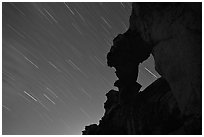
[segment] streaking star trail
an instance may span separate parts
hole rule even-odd
[[[123,33],[129,28],[129,17],[131,13],[131,3],[121,2],[108,3],[90,2],[36,2],[3,2],[2,5],[2,105],[2,134],[9,135],[62,135],[67,134],[71,135],[82,134],[83,126],[98,122],[104,111],[102,106],[106,99],[105,95],[109,90],[115,88],[112,86],[115,81],[116,77],[113,70],[106,65],[106,56],[112,44],[112,41],[118,33]],[[149,68],[149,72],[153,72],[152,60],[142,67],[140,75],[142,75],[139,80],[144,87],[151,83],[154,79],[147,81],[146,79],[153,77],[146,74],[144,67]],[[144,75],[149,78],[142,79]]]

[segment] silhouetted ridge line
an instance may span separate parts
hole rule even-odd
[[[104,103],[105,113],[98,125],[94,124],[85,127],[83,134],[86,135],[144,135],[154,135],[181,134],[185,135],[202,134],[202,82],[201,58],[202,54],[201,50],[202,44],[202,36],[200,32],[202,27],[202,3],[132,3],[132,13],[130,17],[130,28],[123,34],[119,34],[113,41],[113,45],[107,55],[107,65],[115,68],[118,79],[114,84],[114,86],[118,87],[118,91],[114,90],[111,90],[106,94],[107,98],[106,102]],[[140,91],[141,85],[135,81],[137,81],[139,64],[148,58],[151,53],[155,60],[155,69],[162,76],[142,91]]]

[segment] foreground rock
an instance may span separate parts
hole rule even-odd
[[[202,61],[201,63],[202,55],[202,7],[201,3],[133,3],[133,8],[132,13],[130,19],[130,29],[139,31],[143,40],[152,44],[153,46],[152,54],[153,54],[155,61],[155,68],[158,73],[168,81],[171,87],[173,93],[178,103],[179,107],[183,114],[189,115],[197,113],[196,115],[201,115],[201,83],[201,69]]]
[[[87,127],[83,134],[108,135],[115,135],[122,134],[120,135],[130,134],[128,135],[135,134],[169,134],[174,132],[178,128],[183,126],[183,120],[175,99],[172,94],[169,86],[167,82],[162,78],[160,78],[152,84],[142,92],[140,92],[133,97],[128,104],[124,105],[120,105],[118,99],[118,102],[110,105],[111,110],[106,113],[98,125],[94,125]],[[118,94],[111,94],[115,96],[111,98],[117,98]],[[111,102],[110,97],[106,102]]]
[[[107,100],[104,106],[106,111],[103,117],[100,121],[99,125],[94,124],[85,128],[84,134],[202,134],[202,95],[201,85],[202,77],[201,64],[202,34],[202,7],[201,3],[133,3],[133,9],[130,18],[130,26],[127,32],[118,35],[113,41],[113,45],[107,56],[108,66],[116,68],[116,75],[119,79],[113,84],[120,90],[118,91],[111,90],[107,95]],[[155,60],[155,69],[162,77],[154,82],[143,91],[140,92],[141,85],[136,82],[138,74],[138,65],[148,58],[151,53]]]

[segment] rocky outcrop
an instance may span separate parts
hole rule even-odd
[[[168,81],[172,89],[172,91],[178,102],[180,110],[184,113],[190,115],[190,113],[197,113],[201,114],[201,60],[202,52],[201,54],[202,42],[202,7],[201,3],[133,3],[133,8],[132,13],[130,19],[130,30],[138,30],[145,41],[153,44],[153,49],[152,53],[154,57],[155,61],[155,68],[158,73]]]
[[[200,127],[201,131],[202,103],[202,82],[202,75],[201,64],[202,56],[202,3],[133,3],[133,7],[132,14],[130,18],[130,29],[139,31],[144,41],[154,44],[152,52],[155,60],[155,68],[157,72],[169,82],[172,92],[175,97],[182,115],[186,117],[191,117],[187,122],[186,120],[186,125],[192,124],[193,126],[196,122]],[[193,125],[192,121],[196,121]],[[185,127],[191,127],[190,125]],[[191,130],[185,130],[190,132]]]
[[[116,68],[116,75],[119,79],[114,84],[118,89],[118,91],[111,90],[107,95],[107,100],[104,106],[105,108],[105,113],[98,125],[87,126],[83,134],[157,134],[202,134],[202,111],[201,82],[201,65],[202,32],[201,30],[202,26],[201,15],[202,3],[132,3],[132,13],[130,17],[130,26],[127,32],[118,35],[113,41],[113,45],[107,56],[107,60],[108,66]],[[138,65],[149,57],[150,54],[153,54],[155,61],[155,69],[162,77],[155,81],[143,91],[140,91],[141,85],[136,82],[138,74]]]
[[[84,135],[88,134],[103,135],[120,135],[130,134],[128,135],[135,134],[141,135],[148,134],[171,134],[178,129],[183,126],[183,121],[184,121],[182,117],[176,101],[170,89],[169,85],[165,79],[159,78],[147,88],[145,90],[134,95],[130,101],[126,104],[120,104],[118,96],[119,92],[114,90],[115,94],[111,94],[112,90],[107,93],[110,93],[112,97],[107,97],[106,103],[110,109],[106,109],[106,112],[102,119],[100,120],[99,125],[93,125],[87,126],[83,132]],[[117,102],[113,99],[118,99]],[[109,104],[108,102],[115,102]]]

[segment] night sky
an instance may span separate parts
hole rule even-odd
[[[81,134],[85,126],[94,123],[98,123],[104,112],[103,104],[106,99],[105,95],[109,90],[114,89],[113,84],[117,79],[113,68],[109,68],[106,64],[106,56],[111,47],[113,38],[119,33],[123,33],[129,28],[129,17],[131,13],[131,3],[61,3],[2,3],[2,10],[2,66],[2,126],[3,134]],[[159,75],[154,71],[153,58],[151,57],[140,66],[140,71],[138,81],[144,88],[155,80]]]

